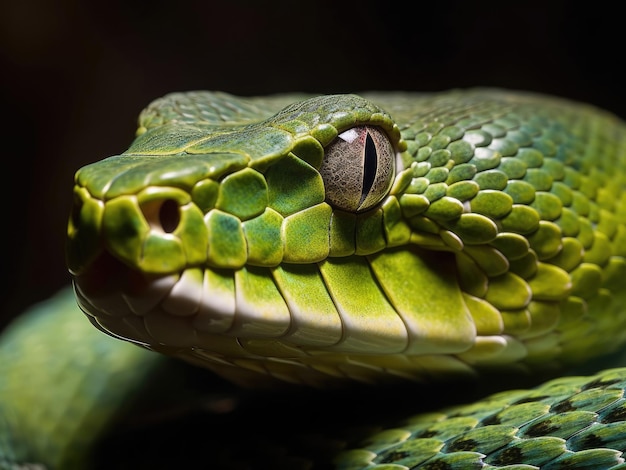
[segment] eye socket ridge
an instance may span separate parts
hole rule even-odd
[[[350,212],[362,212],[370,209],[377,205],[389,192],[395,176],[396,152],[387,134],[381,129],[375,126],[362,125],[351,128],[338,135],[336,139],[326,147],[323,162],[319,170],[325,185],[327,202],[336,208]]]

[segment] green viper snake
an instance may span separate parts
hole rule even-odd
[[[495,89],[474,89],[432,93],[366,93],[359,95],[237,97],[217,92],[174,93],[152,102],[140,115],[137,136],[126,151],[77,170],[68,228],[67,261],[73,286],[16,319],[0,336],[0,468],[145,468],[160,468],[169,461],[160,455],[166,446],[178,464],[195,451],[204,457],[193,468],[490,469],[626,468],[626,368],[613,368],[626,339],[626,124],[616,116],[589,105],[537,94]],[[303,433],[315,443],[302,457],[289,445]],[[220,385],[221,395],[193,385],[208,377]],[[149,408],[156,391],[168,397]],[[272,424],[284,433],[274,439]]]

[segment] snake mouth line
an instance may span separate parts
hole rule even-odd
[[[133,270],[107,252],[101,253],[83,273],[73,278],[83,311],[103,324],[114,320],[121,324],[142,324],[137,341],[166,343],[171,339],[176,346],[195,346],[201,333],[254,340],[276,340],[307,349],[333,348],[352,353],[404,354],[460,353],[472,345],[476,332],[457,285],[434,272],[427,272],[408,281],[404,275],[406,265],[426,262],[422,253],[398,249],[368,257],[356,256],[330,259],[310,264],[282,264],[273,268],[249,266],[235,270],[196,266],[166,275],[148,274]],[[432,307],[433,301],[445,296],[449,312],[441,316]]]
[[[434,334],[428,332],[427,323],[438,322],[442,327],[452,320],[442,317],[438,320],[431,313],[410,311],[411,305],[401,301],[396,306],[393,299],[404,295],[396,289],[405,289],[404,282],[395,286],[380,280],[380,272],[393,272],[390,266],[407,263],[409,254],[402,250],[392,251],[400,259],[382,255],[369,259],[363,257],[345,258],[307,265],[286,265],[275,268],[249,267],[234,271],[193,267],[176,274],[160,276],[142,274],[132,270],[109,254],[102,253],[89,269],[74,279],[79,304],[96,327],[112,336],[134,342],[148,348],[194,356],[195,362],[222,362],[252,360],[250,368],[266,368],[266,362],[309,364],[334,370],[339,366],[328,363],[347,362],[375,370],[391,364],[397,375],[407,374],[403,369],[417,367],[412,361],[436,364],[451,362],[469,369],[462,359],[452,359],[450,355],[461,353],[472,347],[476,332],[466,316],[464,326],[442,336],[442,328],[433,328]],[[463,313],[462,298],[458,297],[459,304],[449,309]],[[449,298],[455,298],[453,284],[446,283]],[[347,282],[348,277],[362,287],[355,291]]]

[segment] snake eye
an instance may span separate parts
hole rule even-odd
[[[325,185],[327,202],[339,209],[351,212],[360,212],[370,209],[380,202],[390,190],[395,174],[395,151],[387,135],[377,127],[367,126],[358,126],[342,132],[326,149],[320,172]]]

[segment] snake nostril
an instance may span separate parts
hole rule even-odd
[[[159,210],[158,217],[160,225],[164,232],[168,233],[172,233],[177,227],[180,221],[180,216],[179,207],[176,201],[169,199],[164,201],[161,205]]]
[[[152,201],[142,205],[142,209],[145,219],[153,230],[157,230],[166,233],[172,233],[178,226],[180,222],[180,215],[179,204],[173,199],[162,199],[164,200]]]

